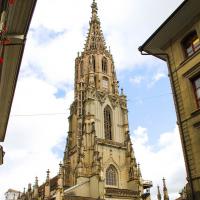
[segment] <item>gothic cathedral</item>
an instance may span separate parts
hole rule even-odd
[[[29,184],[28,191],[19,196],[18,200],[93,200],[97,199],[116,200],[135,200],[150,199],[150,194],[149,189],[152,185],[152,181],[143,181],[140,168],[136,161],[129,132],[127,102],[126,97],[122,92],[118,94],[118,85],[113,58],[109,50],[107,50],[99,19],[97,15],[97,3],[93,0],[92,7],[92,14],[89,31],[84,50],[75,60],[75,84],[74,101],[71,105],[70,109],[68,138],[64,154],[63,164],[60,164],[59,174],[51,179],[49,177],[49,169],[47,172],[47,177],[46,181],[43,185],[39,186],[37,176],[35,181],[34,190]]]
[[[99,19],[97,15],[97,4],[93,0],[92,9],[92,14],[89,31],[83,53],[75,59],[75,94],[74,101],[70,108],[69,125],[69,129],[66,148],[64,155],[64,180],[65,191],[65,195],[70,195],[105,199],[103,198],[125,199],[137,199],[142,195],[144,186],[139,167],[136,162],[129,133],[127,103],[126,96],[122,93],[118,94],[118,83],[115,71],[114,62],[111,53],[107,50]]]

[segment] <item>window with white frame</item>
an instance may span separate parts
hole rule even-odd
[[[199,109],[200,106],[200,75],[198,76],[197,77],[193,79],[193,86],[195,94],[197,105]]]
[[[182,41],[182,45],[185,52],[186,57],[188,57],[195,53],[196,51],[200,49],[200,40],[198,36],[196,31],[193,31],[189,33]]]

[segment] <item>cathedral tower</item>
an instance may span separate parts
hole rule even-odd
[[[139,199],[143,192],[143,182],[140,170],[136,161],[129,133],[128,116],[127,103],[126,96],[122,93],[118,94],[118,85],[113,58],[109,50],[107,49],[101,27],[100,21],[97,14],[98,9],[95,1],[92,2],[92,16],[90,22],[89,32],[87,38],[84,50],[75,60],[75,82],[74,86],[75,90],[74,97],[74,101],[70,108],[69,125],[69,129],[66,147],[64,155],[63,168],[64,179],[63,184],[65,189],[63,194],[67,197],[71,196],[77,196],[106,199],[108,197],[118,199]]]

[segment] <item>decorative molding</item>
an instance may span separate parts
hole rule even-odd
[[[134,197],[139,195],[139,192],[137,191],[130,190],[126,189],[110,188],[105,188],[106,194],[105,194],[106,196],[119,197]]]
[[[182,75],[185,77],[191,79],[195,76],[200,73],[200,62],[197,63],[197,64],[192,67],[186,72]]]
[[[99,138],[95,139],[97,140],[97,143],[109,146],[120,148],[126,148],[124,144],[123,143],[115,142],[111,140],[107,140]]]
[[[105,92],[97,91],[96,93],[98,101],[102,104],[105,103],[106,97],[107,96]]]
[[[107,96],[109,97],[112,107],[115,108],[118,104],[119,106],[119,98],[115,95],[111,95]]]
[[[200,129],[200,121],[194,124],[193,125],[195,128]]]
[[[76,152],[77,152],[77,145],[76,145],[70,149],[68,155],[70,156]]]
[[[96,97],[96,91],[94,87],[90,87],[90,85],[86,90],[86,99],[95,99]]]

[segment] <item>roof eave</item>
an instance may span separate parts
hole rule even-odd
[[[153,50],[148,49],[147,47],[153,39],[163,28],[164,27],[165,27],[170,20],[175,17],[178,12],[182,9],[189,0],[184,0],[186,1],[182,2],[178,8],[165,20],[153,34],[137,49],[141,52],[142,55],[142,52],[146,52],[146,53],[154,56],[165,61],[167,60],[162,56],[162,52],[160,56],[159,53],[154,53]]]

